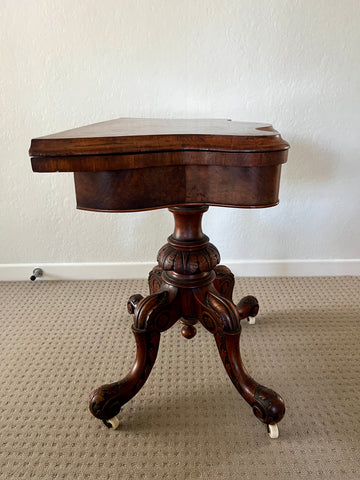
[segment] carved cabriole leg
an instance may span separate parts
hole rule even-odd
[[[236,388],[243,397],[251,406],[256,417],[265,424],[275,424],[281,421],[285,413],[285,405],[283,400],[279,394],[255,381],[247,372],[243,365],[240,352],[240,332],[233,334],[227,334],[223,332],[219,332],[215,334],[215,338],[219,352],[225,368],[231,380]]]
[[[136,358],[132,368],[127,376],[117,382],[103,385],[95,390],[90,396],[90,402],[89,407],[92,414],[97,418],[101,419],[108,426],[107,420],[113,418],[119,413],[122,406],[135,396],[145,383],[155,362],[158,350],[160,339],[160,333],[156,331],[148,332],[139,332],[133,329],[136,342]]]
[[[257,383],[247,372],[242,361],[240,351],[240,337],[241,331],[240,318],[237,309],[233,303],[219,294],[216,290],[210,287],[207,292],[201,289],[193,293],[198,306],[198,313],[200,322],[214,335],[220,355],[226,370],[232,382],[242,396],[251,406],[256,417],[265,424],[276,424],[283,418],[285,411],[285,407],[283,399],[277,393],[270,389]]]
[[[145,383],[151,371],[156,359],[160,340],[160,332],[167,330],[176,322],[180,314],[179,300],[177,298],[177,288],[165,284],[159,291],[145,298],[134,296],[136,304],[134,310],[134,323],[132,327],[136,342],[136,358],[133,366],[128,375],[118,382],[104,385],[96,389],[90,396],[90,411],[96,417],[103,420],[106,425],[110,426],[107,420],[112,418],[118,414],[122,406],[135,396]]]

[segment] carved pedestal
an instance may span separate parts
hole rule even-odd
[[[268,425],[275,425],[283,418],[285,411],[284,401],[276,392],[257,383],[247,372],[242,362],[240,351],[241,320],[247,317],[254,317],[258,312],[258,303],[255,297],[250,296],[244,297],[236,306],[232,300],[234,276],[226,266],[219,266],[220,256],[216,248],[203,233],[201,227],[202,214],[209,208],[205,206],[169,208],[175,219],[175,228],[166,245],[161,248],[158,255],[158,265],[149,274],[150,296],[133,295],[129,300],[128,308],[134,319],[132,328],[136,341],[137,349],[135,362],[128,375],[120,381],[99,387],[90,396],[90,411],[96,417],[104,421],[107,426],[114,426],[113,418],[117,416],[122,406],[137,394],[146,381],[155,362],[159,346],[161,332],[167,330],[179,320],[182,325],[181,332],[185,338],[191,339],[196,333],[195,323],[200,322],[214,337],[224,366],[235,387],[252,408],[254,413],[259,420]]]

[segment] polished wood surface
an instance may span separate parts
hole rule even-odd
[[[77,201],[77,208],[87,210],[121,212],[119,211],[141,210],[184,205],[207,205],[249,208],[262,208],[277,205],[278,199],[280,176],[280,165],[261,167],[234,167],[189,165],[185,167],[179,166],[98,172],[75,172],[74,176]]]
[[[120,119],[84,127],[32,140],[30,152],[34,172],[74,172],[77,207],[86,210],[121,212],[185,205],[213,205],[249,208],[274,206],[278,203],[278,199],[281,165],[286,162],[288,145],[270,125],[253,123],[234,122],[227,120],[187,120]]]
[[[286,150],[289,146],[269,124],[237,122],[229,120],[211,120],[145,119],[121,118],[74,129],[38,138],[32,140],[29,154],[33,157],[41,156],[46,157],[89,155],[107,155],[149,152],[193,150],[197,151],[244,152],[262,152]],[[68,171],[72,171],[72,158],[68,164]],[[101,163],[102,170],[105,165]]]
[[[189,340],[195,336],[198,322],[214,336],[222,362],[231,380],[238,391],[249,404],[258,419],[268,425],[277,424],[285,414],[284,400],[276,392],[257,383],[246,371],[240,353],[241,319],[257,316],[259,305],[257,299],[248,295],[235,304],[232,298],[235,277],[227,267],[219,265],[220,257],[219,252],[202,231],[201,220],[209,205],[251,208],[269,207],[278,204],[281,165],[287,161],[288,145],[270,125],[233,122],[226,120],[167,120],[120,119],[84,127],[32,140],[30,151],[33,170],[37,172],[74,172],[75,186],[78,209],[119,212],[169,207],[175,219],[174,232],[158,253],[158,264],[149,274],[149,295],[145,297],[139,294],[130,296],[127,309],[133,316],[133,331],[137,346],[135,362],[128,375],[119,381],[101,386],[91,394],[89,407],[92,414],[109,426],[117,426],[119,409],[138,393],[147,380],[157,357],[161,334],[180,320],[182,335]]]
[[[137,349],[134,365],[128,374],[120,381],[103,385],[95,390],[90,397],[90,410],[95,417],[101,419],[108,427],[114,416],[118,415],[123,405],[136,395],[145,383],[155,363],[160,341],[161,333],[171,328],[179,319],[182,325],[181,333],[187,340],[197,335],[195,326],[198,321],[214,336],[222,362],[231,380],[238,391],[251,407],[256,417],[265,424],[277,424],[284,417],[285,405],[281,396],[272,390],[256,382],[248,373],[244,367],[240,352],[241,320],[249,316],[255,317],[260,309],[256,298],[252,296],[244,297],[236,306],[232,300],[234,277],[227,267],[219,266],[220,256],[218,251],[201,229],[201,218],[207,207],[198,207],[176,207],[171,210],[175,220],[174,232],[158,253],[158,266],[151,271],[149,277],[150,295],[144,297],[138,294],[130,297],[128,305],[129,313],[133,314],[133,328]]]

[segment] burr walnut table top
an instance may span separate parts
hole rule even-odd
[[[78,208],[102,211],[123,211],[142,210],[180,205],[214,205],[250,208],[277,205],[281,165],[286,162],[289,145],[271,125],[256,123],[233,122],[229,120],[183,120],[120,118],[33,139],[29,150],[34,172],[74,172]]]

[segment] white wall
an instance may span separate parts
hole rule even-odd
[[[334,273],[360,273],[360,155],[359,150],[360,128],[360,0],[272,0],[14,0],[0,0],[0,144],[1,148],[0,175],[0,261],[3,265],[3,278],[11,278],[10,269],[26,264],[20,276],[27,276],[26,265],[95,262],[153,262],[159,249],[172,229],[172,217],[166,210],[126,214],[107,214],[76,211],[72,174],[33,174],[27,152],[31,138],[82,125],[123,116],[190,118],[225,118],[272,123],[291,145],[288,164],[284,166],[278,207],[262,210],[243,210],[211,208],[204,218],[204,229],[219,249],[224,262],[241,266],[241,260],[268,260],[248,265],[243,272],[267,273],[266,264],[283,265],[282,273],[294,273],[291,260],[309,260],[306,273],[333,273],[333,259],[340,259]],[[128,275],[120,266],[117,276]]]

